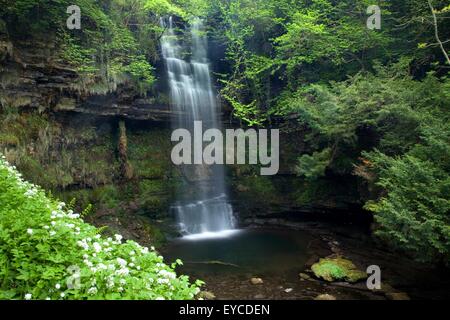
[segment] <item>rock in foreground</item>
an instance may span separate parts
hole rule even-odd
[[[333,258],[323,258],[313,265],[312,265],[311,269],[316,277],[323,279],[330,282],[337,281],[347,281],[353,283],[366,278],[367,277],[366,273],[362,271],[357,269],[355,265],[349,260],[345,259],[341,257],[337,257]]]
[[[317,296],[314,300],[336,300],[336,297],[332,295],[328,294],[321,294]]]
[[[256,278],[251,278],[250,281],[253,285],[263,284],[263,280],[260,278],[258,278],[254,277]]]

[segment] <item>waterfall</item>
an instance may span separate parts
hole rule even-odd
[[[175,115],[172,119],[172,125],[173,129],[183,128],[189,130],[193,135],[194,121],[202,121],[204,130],[211,128],[221,129],[221,123],[219,118],[217,98],[211,82],[210,69],[207,53],[207,39],[204,33],[204,29],[201,19],[196,19],[190,24],[191,44],[191,54],[190,59],[184,57],[187,51],[177,36],[172,18],[167,19],[161,19],[161,24],[165,31],[161,39],[162,52],[166,65],[172,108]],[[223,167],[219,165],[181,165],[180,170],[186,182],[178,188],[178,201],[172,208],[182,233],[186,235],[203,235],[226,234],[226,231],[234,229],[235,223],[232,207],[229,203],[225,189]],[[194,148],[192,152],[203,152],[201,151]],[[202,157],[202,153],[196,156]]]

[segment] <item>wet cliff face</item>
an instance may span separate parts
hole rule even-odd
[[[297,175],[298,156],[308,151],[308,146],[304,139],[304,131],[293,131],[283,126],[280,131],[280,168],[278,174],[274,176],[261,176],[259,166],[243,165],[228,166],[228,181],[231,189],[234,209],[235,208],[242,222],[251,221],[256,218],[268,218],[275,217],[288,218],[294,216],[298,218],[315,219],[324,217],[333,212],[344,213],[358,211],[361,205],[357,191],[358,179],[343,179],[339,177],[329,177],[316,181],[309,181]]]
[[[47,41],[13,42],[6,39],[0,40],[0,66],[1,70],[0,83],[0,102],[3,106],[21,108],[33,109],[41,111],[69,111],[97,116],[120,116],[131,119],[162,121],[168,121],[171,115],[167,97],[163,94],[155,94],[160,90],[156,87],[153,93],[149,93],[144,97],[126,76],[119,79],[107,80],[97,77],[88,77],[78,73],[60,59],[57,53],[57,45],[51,40]]]
[[[155,243],[163,238],[157,228],[143,220],[166,218],[171,201],[173,169],[170,165],[170,134],[165,127],[170,117],[169,105],[163,94],[142,96],[127,78],[108,83],[100,78],[87,78],[72,69],[58,58],[56,44],[50,39],[46,41],[12,42],[0,36],[0,123],[0,150],[10,162],[15,164],[27,179],[41,186],[66,202],[76,199],[75,205],[79,210],[92,203],[94,209],[89,219],[99,225],[108,225],[112,231],[119,231],[129,238],[138,239]],[[121,172],[119,125],[120,119],[124,120],[127,127],[127,160],[133,169],[133,176],[124,178]],[[126,219],[126,215],[135,215],[135,219]],[[139,121],[128,124],[131,119],[139,119]]]
[[[35,111],[10,109],[0,111],[0,152],[4,154],[10,162],[16,165],[25,178],[41,186],[66,203],[73,203],[77,210],[82,210],[92,203],[93,209],[86,219],[100,226],[108,226],[111,233],[119,232],[128,238],[153,243],[161,241],[163,237],[155,226],[168,217],[168,210],[172,202],[174,185],[178,182],[178,173],[170,164],[170,132],[162,123],[125,121],[127,142],[126,146],[127,156],[126,160],[132,170],[132,176],[125,176],[121,168],[123,160],[120,156],[121,136],[119,128],[119,119],[113,117],[95,116],[71,112],[41,113]]]
[[[12,43],[6,40],[0,40],[0,109],[0,150],[30,180],[49,190],[67,202],[77,198],[77,207],[86,207],[89,203],[95,205],[91,220],[100,225],[107,225],[113,230],[118,229],[127,236],[144,241],[146,236],[161,239],[161,235],[153,225],[159,221],[170,220],[170,206],[173,202],[175,186],[184,180],[178,169],[171,164],[170,119],[172,115],[164,86],[158,86],[144,98],[125,78],[113,83],[106,83],[100,79],[86,79],[60,61],[54,53],[52,42]],[[276,177],[260,176],[258,166],[228,166],[226,172],[233,206],[241,220],[263,216],[267,217],[295,212],[324,212],[337,209],[348,210],[358,204],[357,197],[350,191],[355,189],[353,181],[326,180],[314,185],[297,177],[295,171],[298,156],[307,150],[302,133],[282,129],[280,140],[280,171]],[[120,145],[119,123],[125,120],[126,134],[126,159],[133,173],[124,179],[122,172],[123,149]],[[146,219],[152,223],[139,223],[140,219]]]

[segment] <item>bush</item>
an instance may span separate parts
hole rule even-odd
[[[177,276],[174,270],[177,264],[182,264],[179,260],[170,266],[163,263],[163,258],[152,248],[150,250],[132,241],[122,242],[121,235],[115,235],[114,239],[102,237],[100,230],[84,222],[79,214],[75,214],[63,204],[46,196],[43,190],[36,186],[24,181],[14,167],[10,166],[2,155],[0,164],[0,299],[193,299],[198,292],[201,281],[191,284],[187,276]]]
[[[405,251],[418,260],[430,262],[448,262],[450,254],[450,222],[449,218],[450,204],[450,167],[449,163],[450,149],[449,103],[448,88],[450,83],[448,78],[439,78],[431,72],[420,81],[414,79],[405,72],[404,65],[408,60],[403,60],[390,67],[377,66],[376,74],[362,73],[343,82],[336,82],[329,85],[315,84],[302,88],[280,100],[279,108],[284,115],[293,113],[298,116],[300,124],[307,129],[305,138],[309,148],[299,159],[297,173],[309,182],[319,181],[323,177],[351,181],[351,174],[361,177],[361,186],[367,187],[367,194],[353,188],[352,192],[360,192],[360,202],[367,202],[366,209],[372,212],[377,223],[377,235],[394,248]],[[333,190],[330,184],[321,189]],[[303,199],[299,197],[300,201],[309,200],[304,194]]]
[[[398,248],[412,253],[418,260],[431,262],[441,261],[449,265],[450,257],[450,220],[449,216],[450,208],[450,166],[448,162],[450,155],[450,130],[446,120],[444,116],[441,120],[430,121],[424,126],[422,136],[422,144],[418,144],[405,155],[397,157],[391,157],[376,151],[365,154],[374,167],[378,177],[377,185],[384,189],[386,194],[377,201],[371,201],[365,207],[374,212],[376,221],[380,224],[376,234],[387,240]]]

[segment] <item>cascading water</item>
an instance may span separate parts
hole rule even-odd
[[[161,18],[161,24],[165,31],[161,39],[162,53],[166,63],[168,79],[173,110],[178,115],[172,119],[173,129],[183,128],[189,130],[193,136],[194,126],[194,121],[202,121],[203,130],[211,128],[221,129],[217,111],[218,105],[211,81],[209,64],[207,54],[207,39],[204,35],[202,22],[199,18],[192,22],[191,27],[192,53],[189,61],[183,57],[184,49],[175,32],[172,17],[167,20]],[[178,191],[178,203],[172,207],[182,232],[186,235],[206,235],[211,236],[225,234],[236,226],[232,208],[228,201],[224,185],[224,175],[222,165],[197,165],[184,165],[180,168],[186,182]],[[194,148],[192,152],[202,152],[202,150]],[[202,154],[192,155],[197,156],[202,158]]]

